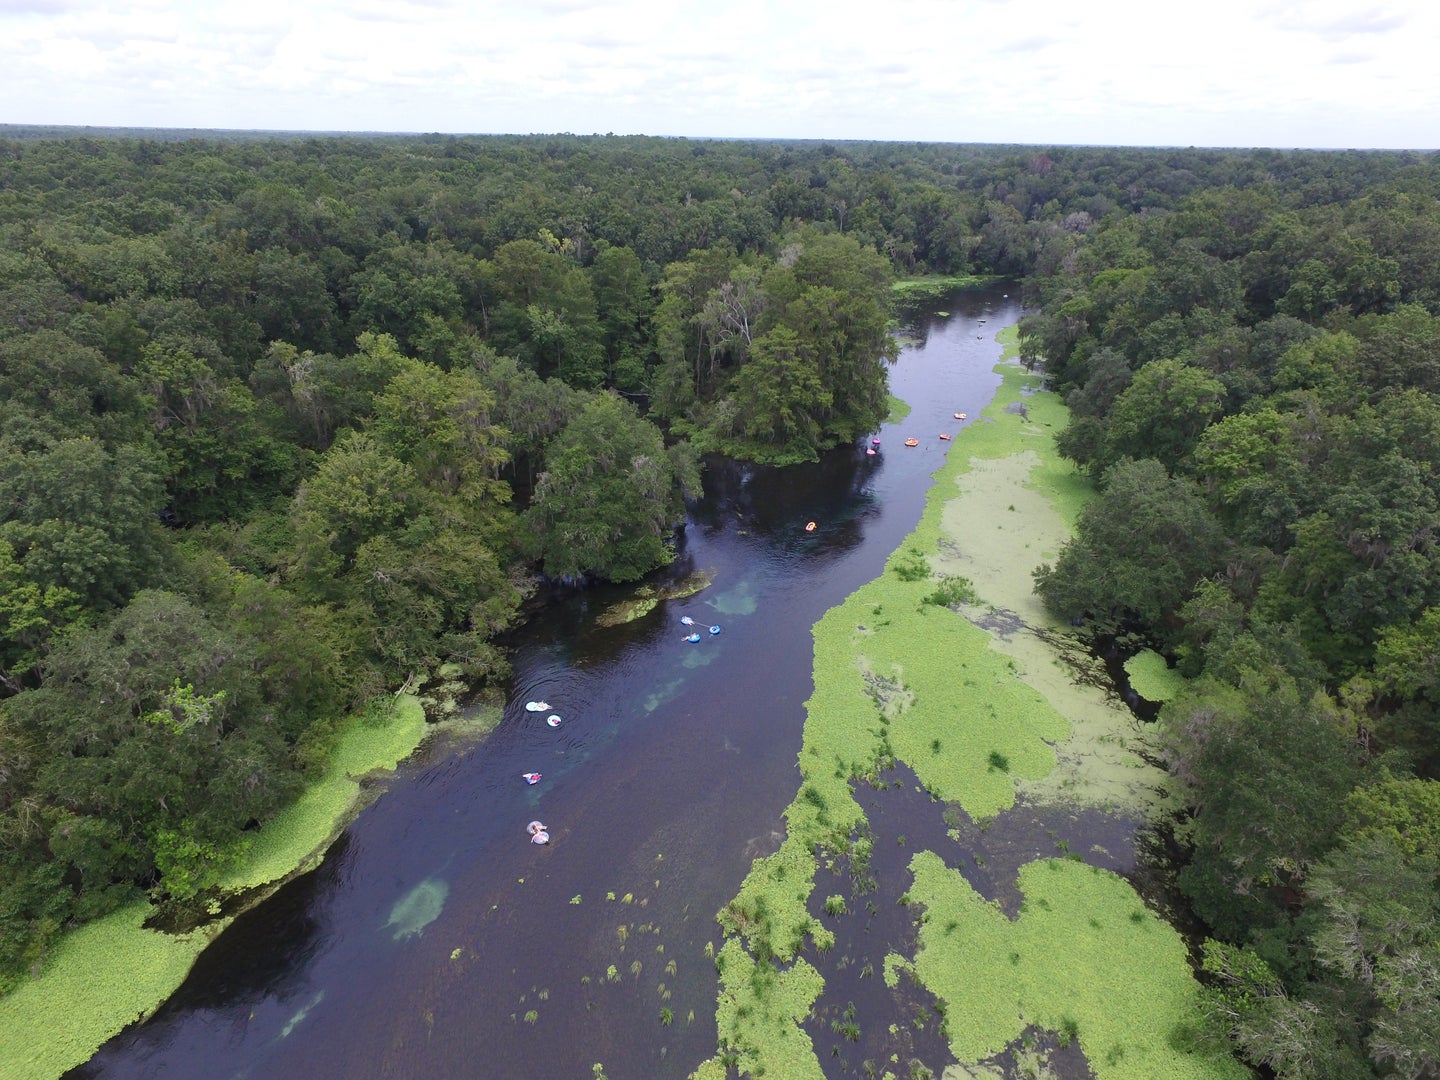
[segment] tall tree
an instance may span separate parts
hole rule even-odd
[[[590,574],[620,582],[634,580],[674,559],[672,540],[675,524],[683,515],[682,495],[698,490],[698,475],[692,462],[668,453],[658,428],[640,416],[636,407],[611,392],[596,395],[550,444],[527,517],[546,573],[554,578]]]

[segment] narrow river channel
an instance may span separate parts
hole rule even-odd
[[[667,578],[707,570],[714,584],[687,600],[666,602],[634,623],[602,628],[596,618],[629,591],[600,588],[562,596],[514,637],[514,683],[504,719],[494,734],[469,749],[443,742],[421,749],[341,838],[321,866],[239,920],[203,955],[186,982],[152,1018],[115,1038],[72,1077],[432,1077],[589,1078],[598,1062],[611,1080],[684,1077],[715,1050],[716,973],[706,945],[720,942],[715,913],[734,895],[752,860],[778,846],[798,783],[796,759],[812,676],[811,628],[823,612],[881,572],[885,559],[914,527],[960,410],[975,419],[998,387],[996,334],[1021,314],[1009,286],[953,294],[915,310],[890,385],[914,412],[880,432],[880,453],[842,447],[814,465],[781,470],[712,463]],[[538,697],[564,718],[554,729],[522,705]],[[549,824],[554,842],[543,848],[528,844],[527,821]],[[687,644],[681,616],[721,631]],[[520,779],[527,770],[544,774],[534,787]]]

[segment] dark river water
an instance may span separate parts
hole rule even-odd
[[[589,1078],[598,1062],[611,1080],[684,1077],[715,1051],[716,974],[706,944],[721,942],[714,914],[735,894],[753,859],[779,846],[784,809],[796,793],[804,708],[812,687],[812,626],[826,610],[881,572],[885,560],[916,524],[958,410],[975,419],[998,385],[995,332],[1020,316],[1012,286],[954,294],[916,310],[908,319],[912,340],[891,372],[892,391],[912,404],[912,415],[880,432],[880,454],[842,447],[814,465],[781,470],[712,463],[666,578],[710,570],[714,584],[687,600],[665,602],[636,622],[604,629],[595,618],[626,591],[602,587],[557,598],[515,636],[513,687],[502,724],[477,746],[438,742],[415,755],[338,841],[321,866],[237,921],[203,954],[187,981],[150,1020],[115,1037],[73,1077],[422,1077]],[[722,631],[690,645],[679,620],[686,615]],[[522,703],[545,699],[565,721],[554,730]],[[552,829],[548,848],[528,844],[526,822],[539,818]],[[544,774],[534,787],[520,779],[527,770]]]

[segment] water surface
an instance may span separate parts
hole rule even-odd
[[[919,520],[927,489],[963,411],[974,424],[998,384],[996,331],[1019,318],[1018,302],[998,288],[955,294],[915,311],[890,386],[914,411],[880,431],[880,453],[842,447],[814,465],[779,470],[712,461],[665,580],[703,569],[714,574],[712,586],[688,600],[666,602],[633,624],[601,628],[595,618],[628,591],[602,587],[559,597],[513,638],[515,675],[505,718],[492,736],[465,751],[443,743],[419,752],[341,838],[321,866],[235,922],[201,958],[185,984],[149,1021],[119,1035],[72,1077],[589,1077],[598,1062],[612,1080],[684,1077],[715,1050],[716,974],[706,946],[720,941],[714,913],[736,893],[752,860],[777,848],[798,782],[796,761],[812,675],[811,627],[823,612],[873,577]],[[543,698],[564,721],[556,730],[522,706]],[[539,818],[554,840],[544,849],[527,843],[526,822]],[[722,630],[686,644],[681,615]],[[520,779],[526,770],[544,774],[533,788]]]

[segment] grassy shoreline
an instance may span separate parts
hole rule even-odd
[[[1057,457],[1053,438],[1066,422],[1063,405],[1015,362],[1012,327],[997,398],[961,434],[934,480],[920,524],[888,561],[885,573],[824,615],[815,628],[815,675],[800,754],[801,786],[787,813],[787,836],[776,854],[758,861],[720,919],[726,938],[718,957],[721,984],[717,1012],[721,1053],[695,1071],[696,1080],[719,1078],[729,1066],[783,1080],[808,1080],[824,1075],[803,1021],[823,990],[830,934],[810,911],[821,861],[867,859],[868,830],[851,782],[878,781],[896,761],[909,765],[931,796],[985,823],[1020,801],[1097,808],[1138,822],[1165,810],[1164,777],[1141,757],[1147,733],[1101,687],[1077,682],[1073,654],[1056,646],[1065,638],[1033,598],[1032,567],[1053,559],[1090,492],[1090,483]],[[958,1060],[979,1069],[1031,1030],[1077,1038],[1099,1080],[1155,1075],[1202,1078],[1240,1076],[1229,1059],[1198,1061],[1175,1053],[1167,1037],[1192,1008],[1196,989],[1180,938],[1115,874],[1069,861],[1032,863],[1021,870],[1022,916],[1013,921],[977,896],[953,866],[960,851],[916,853],[909,899],[924,907],[916,956],[898,958],[928,990],[946,999],[951,1050]],[[989,941],[1005,968],[976,980],[972,954],[954,945]],[[935,603],[937,584],[964,577],[976,596],[963,604]]]
[[[0,999],[0,1075],[9,1080],[50,1080],[90,1059],[102,1044],[129,1025],[150,1015],[183,981],[202,950],[240,913],[237,909],[185,934],[169,934],[143,926],[156,910],[146,901],[125,907],[62,937],[41,974]],[[372,789],[364,781],[391,772],[420,745],[429,729],[419,699],[407,694],[351,720],[337,738],[324,775],[261,829],[244,862],[221,886],[227,896],[245,895],[240,910],[259,902],[288,880],[319,865],[329,847],[369,799]]]

